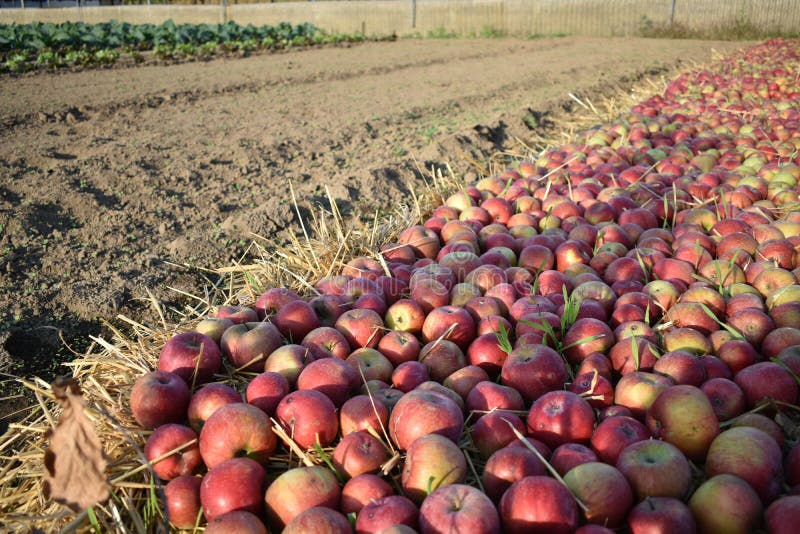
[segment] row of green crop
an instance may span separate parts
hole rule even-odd
[[[290,42],[297,39],[310,40],[321,34],[320,30],[308,23],[294,26],[288,23],[281,23],[275,26],[266,25],[258,27],[251,25],[243,26],[231,21],[220,24],[177,24],[171,19],[159,25],[149,24],[134,24],[112,20],[104,23],[92,24],[77,22],[0,25],[0,52],[12,52],[21,50],[38,51],[45,49],[56,51],[66,51],[84,48],[99,49],[114,49],[124,47],[141,50],[149,50],[159,46],[176,46],[182,44],[198,45],[212,41],[222,43],[233,41],[263,40],[270,39],[275,42],[286,41]]]
[[[358,42],[364,39],[362,35],[328,34],[307,23],[293,26],[287,22],[274,26],[243,26],[233,22],[221,24],[176,24],[170,20],[160,25],[112,22],[97,24],[73,23],[36,23],[24,25],[0,25],[0,70],[19,73],[41,67],[54,68],[114,63],[122,57],[128,56],[136,63],[144,61],[146,53],[151,53],[156,59],[165,60],[187,58],[209,58],[219,54],[236,53],[246,55],[258,51],[347,42]]]

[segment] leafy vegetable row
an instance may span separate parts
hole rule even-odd
[[[200,45],[204,43],[254,40],[261,41],[268,39],[278,42],[308,41],[322,38],[322,32],[309,23],[294,26],[285,22],[273,26],[267,25],[258,27],[251,25],[243,26],[231,21],[220,24],[177,24],[171,19],[159,25],[149,24],[138,25],[112,20],[106,23],[90,24],[80,22],[50,23],[35,23],[20,25],[0,25],[0,52],[11,52],[23,50],[38,51],[45,49],[60,51],[87,48],[98,49],[127,47],[139,50],[149,50],[159,46],[175,46],[183,44]]]
[[[143,52],[152,52],[155,59],[164,60],[187,58],[209,58],[217,54],[235,53],[244,55],[261,50],[270,50],[335,43],[364,41],[364,36],[356,34],[328,34],[309,23],[294,25],[284,22],[274,26],[243,26],[231,21],[220,24],[177,24],[171,19],[159,25],[148,24],[136,25],[113,20],[107,23],[89,24],[79,22],[53,23],[35,23],[23,25],[0,25],[0,71],[23,72],[37,68],[54,68],[114,63],[125,53],[137,64],[144,60]]]

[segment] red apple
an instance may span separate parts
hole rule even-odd
[[[341,492],[338,482],[332,471],[325,467],[319,466],[311,467],[296,467],[283,472],[270,484],[263,498],[265,504],[270,527],[278,531],[300,514],[308,509],[321,506],[335,510],[339,508]]]
[[[390,387],[381,389],[371,390],[371,394],[375,400],[379,400],[390,413],[394,408],[397,403],[404,394],[400,391]]]
[[[562,478],[567,472],[578,465],[589,462],[594,462],[598,461],[598,456],[593,450],[586,446],[578,443],[565,443],[555,448],[550,456],[549,461],[551,465]]]
[[[612,364],[608,357],[600,353],[593,353],[588,356],[582,362],[575,372],[576,382],[578,382],[578,377],[589,375],[593,376],[595,369],[601,378],[602,377],[606,379],[610,382],[612,378]]]
[[[374,380],[380,380],[387,383],[391,382],[394,367],[390,360],[385,357],[382,353],[375,349],[365,347],[354,350],[347,358],[346,361],[355,370],[359,377],[360,381],[364,382]]]
[[[488,380],[490,378],[484,369],[480,367],[472,365],[468,365],[448,375],[442,382],[442,384],[460,395],[465,400],[468,394],[477,383]]]
[[[391,330],[384,335],[379,342],[378,346],[378,350],[396,367],[405,362],[417,360],[421,348],[419,340],[411,333],[398,330]]]
[[[431,391],[424,391],[417,389],[403,395],[392,410],[389,421],[389,433],[396,446],[402,450],[407,450],[416,439],[424,435],[433,433],[442,435],[455,443],[459,441],[463,427],[464,419],[461,411],[454,401],[442,394]]]
[[[609,351],[608,356],[612,364],[614,371],[620,375],[626,375],[633,372],[641,371],[645,372],[651,370],[655,364],[659,353],[658,348],[654,343],[642,337],[633,337],[618,341]]]
[[[513,327],[510,321],[504,317],[493,315],[485,318],[478,322],[476,329],[476,333],[478,337],[488,334],[499,334],[503,328],[508,332],[513,332]]]
[[[420,534],[430,534],[442,532],[468,532],[478,534],[497,534],[501,533],[500,520],[497,510],[492,502],[486,495],[476,488],[462,484],[454,484],[437,488],[422,503],[419,516]]]
[[[622,376],[617,383],[615,390],[615,404],[629,409],[635,418],[643,419],[646,411],[663,391],[674,385],[670,378],[652,373],[642,372],[631,372]]]
[[[398,495],[390,495],[372,500],[365,505],[358,513],[355,524],[355,534],[367,534],[389,532],[389,528],[399,525],[410,527],[413,531],[418,527],[419,513],[417,506],[406,497]]]
[[[164,488],[166,508],[170,523],[178,528],[192,528],[202,522],[200,497],[201,477],[184,475],[171,479]]]
[[[383,332],[384,325],[383,320],[379,314],[370,309],[354,309],[344,312],[336,321],[335,328],[342,333],[352,349],[363,347],[368,347],[372,348],[377,347]]]
[[[361,309],[368,309],[375,312],[381,317],[385,315],[388,309],[388,306],[384,297],[375,293],[364,293],[355,300],[351,305],[352,310]]]
[[[569,362],[574,365],[580,364],[582,360],[592,353],[596,352],[605,353],[615,344],[615,337],[609,325],[602,321],[592,318],[582,318],[575,321],[566,333],[563,340],[564,352]]]
[[[598,424],[591,437],[591,446],[601,461],[614,465],[621,451],[631,444],[637,442],[649,439],[652,435],[644,424],[631,417],[621,416],[612,416],[604,419]]]
[[[198,322],[194,330],[209,337],[218,345],[225,330],[234,324],[230,319],[226,318],[211,317],[207,317]]]
[[[312,330],[321,326],[319,319],[314,309],[309,303],[303,300],[293,300],[281,306],[276,315],[270,320],[277,328],[283,337],[294,343],[298,343]]]
[[[626,516],[633,503],[633,494],[630,486],[623,474],[613,467],[607,464],[599,462],[588,462],[577,466],[568,472],[564,477],[564,482],[570,490],[588,509],[583,511],[586,522],[604,525],[613,529],[623,524]]]
[[[653,367],[653,372],[667,376],[673,380],[676,384],[682,384],[694,386],[700,386],[706,379],[706,371],[704,366],[698,357],[688,352],[678,350],[663,354],[655,363]]]
[[[471,365],[475,365],[481,367],[490,375],[495,376],[499,373],[507,357],[507,353],[503,349],[499,343],[497,334],[495,332],[480,335],[474,339],[467,349],[467,356]]]
[[[689,507],[678,499],[667,497],[651,497],[643,500],[631,509],[628,515],[627,524],[631,534],[675,533],[694,534],[698,531],[696,524]]]
[[[689,500],[688,505],[697,524],[698,532],[723,532],[737,534],[748,534],[755,531],[761,522],[763,515],[763,506],[757,494],[745,481],[736,476],[728,474],[722,474],[710,478],[700,485]]]
[[[219,318],[226,318],[230,320],[235,324],[241,324],[249,322],[256,322],[260,321],[257,310],[244,306],[227,305],[229,306],[222,306],[218,309],[216,317]]]
[[[340,440],[333,451],[332,460],[334,466],[339,473],[351,478],[365,473],[376,472],[388,458],[387,450],[384,445],[376,438],[364,431],[358,431],[346,435]]]
[[[800,345],[800,329],[796,326],[787,326],[785,327],[775,328],[767,333],[761,344],[761,352],[765,358],[771,359],[777,356],[780,352],[789,347],[793,346]]]
[[[728,314],[726,320],[727,324],[744,336],[745,340],[756,347],[760,347],[763,341],[769,333],[775,329],[775,325],[773,321],[766,312],[752,308],[747,308],[738,311],[732,314]]]
[[[792,404],[796,403],[798,396],[798,385],[795,379],[787,369],[780,365],[771,361],[755,363],[739,371],[734,378],[735,383],[740,387],[746,396],[749,407],[754,407],[771,399]]]
[[[324,506],[319,506],[308,509],[302,512],[296,516],[288,523],[282,532],[285,534],[352,534],[352,528],[347,518],[340,512]]]
[[[230,386],[219,383],[210,383],[197,390],[191,398],[187,411],[188,418],[190,426],[197,432],[200,432],[205,422],[217,409],[226,404],[243,402],[241,394]]]
[[[344,297],[336,295],[324,295],[324,294],[310,299],[308,302],[317,317],[318,326],[333,327],[337,318],[348,309],[344,301]],[[300,338],[296,341],[299,343],[304,338]]]
[[[569,378],[566,365],[560,354],[554,350],[544,345],[529,345],[514,349],[508,356],[501,370],[501,383],[519,391],[526,403],[532,402],[548,392],[557,389],[561,389]]]
[[[273,416],[276,408],[281,399],[288,394],[290,389],[289,384],[285,376],[276,372],[266,372],[255,376],[247,386],[245,393],[245,398],[248,403],[264,411],[269,417]]]
[[[341,500],[341,511],[346,514],[357,513],[366,505],[372,501],[395,494],[394,491],[387,481],[375,474],[362,474],[352,478],[345,483],[342,489]]]
[[[459,408],[463,413],[465,409],[465,405],[464,401],[459,394],[436,381],[429,380],[417,386],[416,390],[423,391],[433,391],[451,399]]]
[[[485,264],[468,273],[464,280],[465,283],[471,284],[477,287],[484,293],[488,290],[496,285],[508,282],[507,276],[502,268],[495,265]]]
[[[457,292],[456,288],[463,285],[458,283],[451,291],[442,283],[432,278],[424,278],[414,282],[410,286],[410,297],[413,302],[417,303],[424,315],[439,307],[447,305],[451,300],[451,292]],[[466,299],[471,298],[472,294],[466,297]],[[478,292],[477,287],[474,292]]]
[[[394,370],[391,376],[391,381],[393,386],[404,393],[407,393],[426,381],[430,380],[428,369],[425,365],[417,361],[406,361],[398,365]]]
[[[575,393],[586,399],[593,408],[600,409],[613,405],[614,391],[611,381],[596,371],[577,375],[572,383],[567,387],[568,391]]]
[[[490,381],[485,381],[477,384],[467,396],[465,406],[467,412],[488,412],[495,409],[522,411],[525,407],[522,397],[517,390],[507,386],[500,385]]]
[[[138,424],[145,429],[152,429],[168,423],[180,423],[186,419],[190,396],[189,386],[181,377],[173,373],[165,371],[154,371],[141,376],[135,383],[131,391],[130,400],[131,411]]]
[[[356,395],[344,402],[339,411],[340,424],[342,436],[361,430],[367,430],[371,428],[381,436],[388,426],[389,411],[382,401],[375,396],[361,395]]]
[[[766,519],[766,528],[769,533],[774,534],[789,534],[794,533],[800,519],[800,496],[796,495],[788,495],[780,498],[773,502],[767,509],[765,513]]]
[[[330,327],[321,326],[308,333],[302,340],[301,345],[310,351],[312,359],[320,359],[328,357],[335,357],[341,359],[345,359],[351,351],[350,344],[343,334],[334,328]]]
[[[309,348],[295,344],[287,344],[278,348],[269,355],[264,365],[264,372],[275,372],[284,376],[291,387],[295,385],[297,378],[307,362],[311,357],[311,352]]]
[[[763,358],[749,342],[743,339],[731,339],[721,344],[715,352],[717,356],[730,368],[731,372],[735,375],[741,370],[753,364],[763,360]]]
[[[493,315],[507,315],[508,309],[504,302],[497,298],[489,296],[482,296],[480,297],[474,297],[464,304],[463,308],[469,313],[472,318],[474,323],[478,323],[483,318]],[[504,284],[503,287],[513,287],[508,284]],[[511,303],[512,305],[516,299],[514,298]]]
[[[248,371],[259,371],[263,369],[266,358],[282,344],[281,336],[277,328],[269,322],[248,322],[235,325],[226,330],[221,339],[220,344],[222,352],[232,365],[237,369]]]
[[[400,244],[407,245],[412,248],[418,257],[431,258],[435,258],[441,246],[439,239],[434,231],[421,225],[409,227],[409,228],[400,233],[396,241]]]
[[[710,445],[720,433],[719,422],[708,398],[698,387],[686,385],[675,385],[662,392],[646,411],[646,424],[653,436],[673,444],[691,460],[701,462],[705,457]]]
[[[425,365],[428,369],[431,379],[440,382],[453,373],[467,366],[467,361],[462,351],[456,343],[443,339],[432,341],[423,346],[419,355],[419,361]]]
[[[215,518],[207,523],[204,532],[210,534],[267,534],[267,530],[265,526],[258,516],[250,512],[242,510],[235,510],[237,511],[228,512]]]
[[[513,413],[505,410],[495,410],[480,417],[470,430],[470,435],[482,458],[487,458],[495,452],[517,439],[515,434],[509,425],[509,423],[521,434],[525,434],[525,426],[520,417]]]
[[[579,521],[579,510],[574,498],[568,489],[553,478],[542,476],[527,476],[512,484],[502,496],[499,506],[503,532],[510,534],[570,534],[577,528]]]
[[[546,474],[545,466],[536,454],[523,445],[518,446],[508,446],[497,450],[490,455],[485,465],[481,480],[485,493],[495,502],[499,502],[504,492],[515,482],[527,476],[542,476]],[[528,440],[535,443],[541,443],[534,440]],[[542,443],[540,446],[546,448]]]
[[[259,320],[263,320],[267,316],[274,315],[282,306],[291,301],[300,299],[300,296],[292,290],[285,288],[271,288],[259,296],[256,300],[254,307],[257,313]],[[346,279],[342,278],[338,279],[330,279],[326,281],[320,281],[319,285],[321,290],[326,288],[326,282],[330,282],[327,285],[328,291],[340,284],[343,284]],[[321,291],[322,293],[327,294],[327,291]]]
[[[333,402],[321,392],[313,390],[300,390],[289,393],[281,400],[276,409],[276,418],[287,433],[302,449],[310,449],[317,443],[324,447],[332,443],[336,438],[338,431],[338,420]]]
[[[429,312],[423,324],[422,333],[423,341],[427,343],[441,339],[445,339],[453,342],[464,352],[476,336],[475,329],[475,321],[467,310],[461,307],[448,305],[437,308]]]
[[[402,474],[401,482],[405,495],[416,503],[421,503],[431,491],[449,484],[459,484],[465,481],[468,469],[466,459],[459,447],[451,440],[438,434],[428,434],[415,439],[408,448]]]
[[[625,475],[639,501],[648,497],[670,497],[683,500],[689,490],[692,482],[692,473],[690,464],[681,451],[676,447],[665,441],[650,439],[632,443],[624,448],[619,454],[615,465],[617,469]]]
[[[543,442],[551,448],[567,442],[588,443],[594,431],[595,415],[593,410],[586,400],[571,392],[558,390],[546,393],[534,401],[528,414],[526,422],[528,430],[528,435]]]
[[[336,407],[341,406],[361,384],[361,379],[356,369],[347,362],[337,358],[328,357],[316,360],[306,365],[301,372],[297,380],[297,389],[316,391],[323,394],[331,400]]]
[[[161,480],[170,480],[179,476],[192,475],[200,466],[202,460],[197,442],[197,435],[191,428],[178,424],[170,423],[158,427],[148,438],[144,448],[144,454],[148,461],[152,463],[153,470]],[[182,447],[180,451],[163,456],[178,447]],[[154,460],[165,457],[155,463]],[[191,442],[195,443],[187,446]]]
[[[708,452],[705,468],[708,478],[723,474],[735,475],[748,483],[756,492],[766,506],[780,494],[783,479],[782,456],[780,448],[770,436],[758,428],[742,426],[728,429],[723,432],[712,442]]]
[[[704,382],[700,387],[701,391],[707,396],[716,415],[719,421],[726,421],[735,417],[744,412],[747,405],[744,393],[736,383],[730,380],[723,378],[713,378]]]
[[[212,380],[214,375],[219,372],[221,365],[221,355],[220,350],[216,342],[208,336],[198,332],[185,332],[171,337],[161,350],[158,361],[158,370],[173,372],[182,378],[191,386],[204,383]]]
[[[245,456],[265,465],[277,447],[277,438],[265,413],[254,406],[243,403],[231,403],[221,407],[210,416],[204,425],[200,433],[199,444],[200,453],[207,467],[211,469],[229,459],[236,457]]]
[[[260,515],[263,509],[263,495],[266,477],[264,469],[259,463],[249,458],[233,458],[222,463],[213,468],[203,477],[200,489],[200,499],[205,517],[209,521],[229,512],[240,510],[248,511],[255,514]]]
[[[709,335],[703,333],[695,327],[686,327],[682,328],[673,328],[665,332],[662,336],[662,346],[667,352],[676,351],[685,351],[699,356],[711,353],[713,348]]]

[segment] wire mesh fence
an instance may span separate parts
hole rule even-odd
[[[448,36],[453,35],[557,35],[624,36],[658,34],[735,38],[777,35],[800,36],[800,0],[350,0],[257,2],[246,0],[0,0],[0,8],[17,7],[26,9],[0,9],[0,23],[17,22],[76,20],[99,23],[113,18],[124,21],[158,23],[170,18],[178,22],[215,22],[233,20],[242,24],[274,24],[284,21],[294,23],[310,22],[329,32],[363,32],[369,35],[412,34]]]

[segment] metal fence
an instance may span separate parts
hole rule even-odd
[[[204,5],[171,4],[117,5],[122,0],[0,0],[0,9],[25,3],[26,9],[1,9],[0,23],[79,20],[87,22],[100,22],[114,19],[136,23],[159,23],[171,18],[176,22],[209,23],[232,20],[242,24],[276,24],[283,21],[294,23],[310,22],[327,31],[341,33],[363,32],[369,35],[448,34],[468,35],[503,34],[520,36],[565,34],[601,36],[628,36],[672,28],[694,33],[723,32],[728,28],[745,27],[759,34],[800,34],[800,0],[361,0],[258,3],[236,3],[232,0],[210,0]],[[79,1],[80,7],[51,7]],[[51,8],[40,7],[49,1]]]

